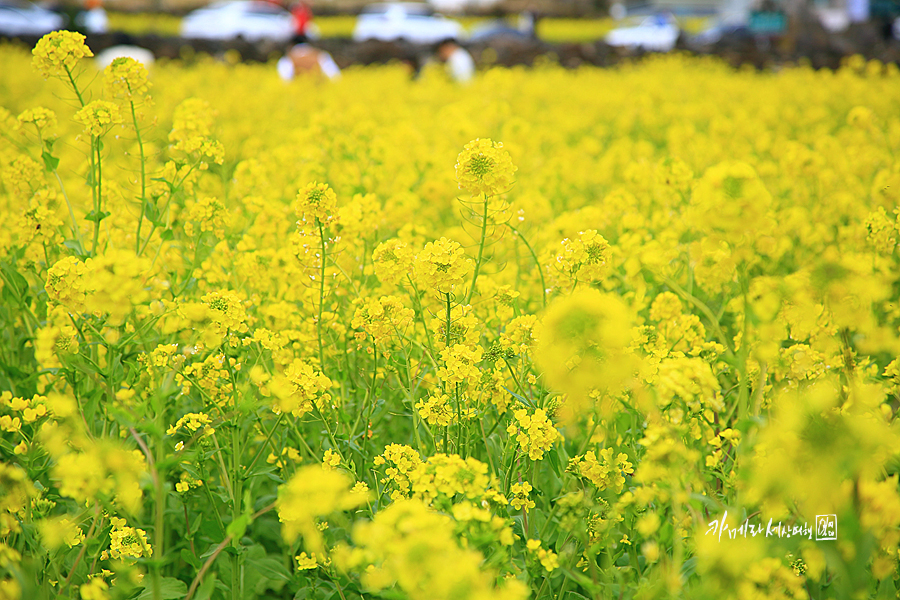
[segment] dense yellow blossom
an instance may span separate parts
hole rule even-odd
[[[469,87],[458,87],[429,66],[413,81],[399,64],[349,69],[341,80],[290,94],[269,65],[191,55],[145,67],[125,58],[92,77],[81,36],[60,32],[43,38],[31,57],[16,47],[0,47],[0,208],[0,481],[0,595],[118,598],[145,596],[473,598],[532,597],[838,598],[891,596],[900,560],[900,491],[897,474],[900,362],[899,253],[900,68],[855,57],[835,71],[787,65],[776,73],[734,69],[712,58],[665,55],[607,69],[563,69],[544,56],[530,69],[483,68]],[[739,533],[771,519],[785,535]],[[706,531],[724,522],[730,527],[721,540]]]
[[[526,409],[519,409],[514,411],[515,421],[507,427],[510,435],[515,437],[521,450],[532,460],[541,460],[544,455],[561,436],[543,409],[537,409],[530,415]]]

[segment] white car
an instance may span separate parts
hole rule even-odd
[[[355,41],[377,40],[384,41],[406,41],[418,44],[431,44],[447,39],[461,39],[465,36],[463,27],[457,22],[437,14],[426,4],[410,2],[373,3],[363,8],[357,20],[352,36]]]
[[[680,29],[674,17],[669,14],[660,14],[645,18],[638,26],[619,28],[609,32],[605,38],[605,42],[611,46],[623,47],[653,51],[667,52],[673,49],[679,36]]]
[[[65,24],[65,18],[59,14],[39,7],[27,1],[13,0],[0,0],[0,35],[7,36],[40,36],[63,28]]]
[[[284,9],[267,1],[240,0],[234,1],[229,0],[215,3],[192,12],[182,20],[181,34],[183,38],[224,40],[240,38],[250,42],[265,40],[285,42],[293,37],[295,29],[292,15]]]

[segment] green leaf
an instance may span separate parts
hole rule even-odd
[[[80,256],[84,254],[84,252],[81,246],[78,241],[72,239],[68,239],[63,242],[63,246],[71,250]]]
[[[182,581],[174,578],[166,577],[162,578],[159,583],[159,588],[155,588],[155,583],[152,576],[148,575],[145,579],[147,586],[142,593],[138,596],[138,600],[149,600],[155,598],[162,600],[171,600],[183,598],[187,592],[187,585]]]
[[[547,453],[547,457],[552,468],[555,474],[559,477],[561,477],[561,470],[559,462],[558,452],[556,450],[552,450]]]
[[[522,396],[503,386],[503,390],[504,389],[509,393],[516,399],[530,408],[536,408],[533,402]]]
[[[253,569],[261,576],[274,581],[289,581],[290,575],[280,560],[270,556],[260,558],[247,560],[247,566]]]
[[[189,533],[191,537],[195,536],[199,529],[204,515],[201,513],[197,515],[190,527]]]
[[[159,225],[159,219],[160,215],[157,206],[153,202],[145,201],[143,203],[143,207],[145,218],[154,223]]]
[[[111,213],[107,211],[101,211],[98,213],[92,209],[85,218],[85,220],[95,222],[99,222],[111,215]]]
[[[165,229],[160,235],[161,240],[164,241],[169,241],[173,239],[174,239],[174,231],[171,229]]]
[[[15,290],[17,296],[23,296],[28,289],[28,282],[15,268],[6,262],[0,263],[0,267],[13,284],[16,289]]]
[[[198,589],[194,597],[194,600],[208,600],[216,586],[216,577],[214,573],[207,573],[202,583]]]
[[[182,548],[180,554],[181,558],[195,569],[199,571],[202,566],[199,560],[195,557],[191,551],[186,548]]]
[[[60,162],[58,158],[53,156],[49,151],[45,150],[42,154],[42,158],[44,163],[45,168],[49,171],[55,171],[57,168]]]
[[[175,186],[170,182],[164,178],[151,178],[152,181],[162,182],[167,184],[170,193],[174,193],[176,190]]]
[[[250,522],[250,515],[244,514],[235,519],[227,526],[226,533],[239,541],[242,538],[245,531]]]

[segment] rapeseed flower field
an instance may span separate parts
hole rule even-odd
[[[63,32],[46,36],[32,52],[0,47],[0,335],[0,599],[283,599],[893,598],[900,587],[898,252],[900,84],[897,67],[851,59],[836,73],[798,66],[767,73],[732,69],[712,59],[666,55],[607,70],[564,70],[545,60],[533,69],[488,69],[463,88],[432,69],[413,82],[401,65],[348,70],[339,81],[281,82],[272,65],[158,63],[149,71],[125,58],[98,72],[80,35]]]

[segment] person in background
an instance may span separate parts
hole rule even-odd
[[[447,39],[440,42],[436,48],[436,53],[438,57],[445,65],[447,71],[451,78],[456,81],[462,83],[468,83],[474,77],[475,71],[475,63],[470,53],[459,45],[452,39]]]
[[[280,77],[286,81],[290,81],[302,73],[311,73],[323,75],[329,79],[336,79],[340,77],[340,69],[329,53],[318,49],[304,42],[295,44],[277,63],[277,70]],[[296,42],[300,38],[295,38]]]
[[[311,8],[306,2],[302,0],[293,4],[291,8],[291,12],[294,21],[295,39],[301,38],[304,41],[309,38],[309,29],[313,15]]]
[[[101,0],[86,0],[85,6],[85,10],[77,15],[75,25],[89,34],[100,34],[107,33],[109,26],[107,12],[103,9]]]

